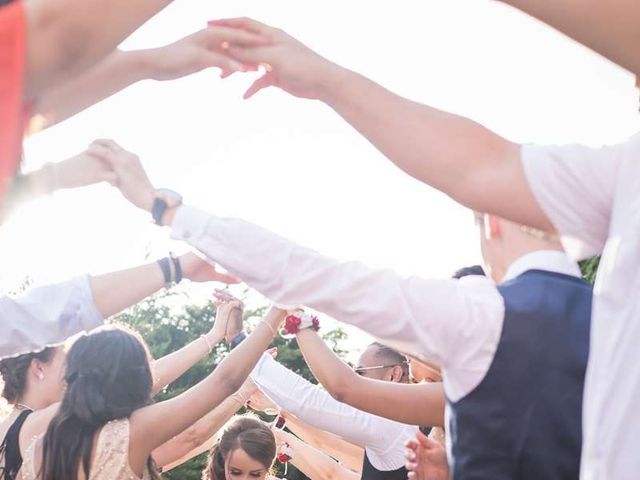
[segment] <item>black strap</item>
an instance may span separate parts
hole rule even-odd
[[[157,197],[153,201],[151,213],[153,220],[156,225],[162,226],[162,219],[166,210],[167,210],[168,206],[167,202],[163,198]]]
[[[170,259],[167,257],[160,259],[157,262],[163,274],[165,287],[169,287],[172,283],[172,279],[170,263]]]
[[[183,277],[183,275],[180,261],[179,257],[176,257],[171,251],[169,255],[169,256],[172,261],[174,266],[175,278],[175,283],[178,284],[182,281]]]
[[[16,420],[11,426],[7,432],[5,438],[0,446],[0,456],[4,456],[4,468],[0,469],[0,479],[5,480],[15,480],[16,476],[22,465],[23,461],[19,445],[19,436],[21,428],[29,415],[34,412],[30,410],[23,410]]]

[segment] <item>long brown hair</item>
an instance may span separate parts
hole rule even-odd
[[[146,348],[138,336],[121,328],[108,328],[78,339],[68,352],[65,379],[68,385],[58,411],[50,423],[43,439],[42,480],[76,480],[80,468],[83,468],[85,478],[90,478],[91,454],[95,435],[108,421],[127,418],[136,410],[150,403],[153,382]],[[150,457],[149,466],[153,479],[160,479]]]
[[[225,463],[230,453],[239,448],[245,451],[249,456],[263,465],[266,469],[270,469],[276,455],[276,444],[274,435],[268,425],[254,416],[250,415],[236,416],[228,422],[223,433],[216,444],[210,450],[207,464],[202,476],[202,480],[226,480]]]

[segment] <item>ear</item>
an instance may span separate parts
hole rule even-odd
[[[402,380],[403,374],[403,370],[401,366],[397,365],[392,368],[391,373],[391,381],[395,382],[399,382]]]
[[[492,215],[485,215],[485,223],[484,221],[485,229],[485,234],[486,238],[491,239],[495,239],[501,237],[502,233],[501,225],[500,220],[496,217]]]
[[[38,380],[40,381],[44,380],[44,367],[43,369],[44,364],[40,361],[39,360],[34,358],[31,362],[30,367],[29,369],[31,374]]]

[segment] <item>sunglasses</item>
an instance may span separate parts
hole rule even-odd
[[[409,362],[405,361],[404,362],[392,364],[390,365],[383,365],[367,367],[354,367],[353,371],[359,375],[363,375],[366,372],[370,371],[375,370],[390,368],[397,366],[408,364],[408,363]]]

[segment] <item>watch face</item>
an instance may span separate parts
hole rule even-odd
[[[179,205],[182,203],[182,196],[178,193],[172,190],[164,188],[156,189],[155,196],[162,199],[166,202],[168,207],[171,207]]]

